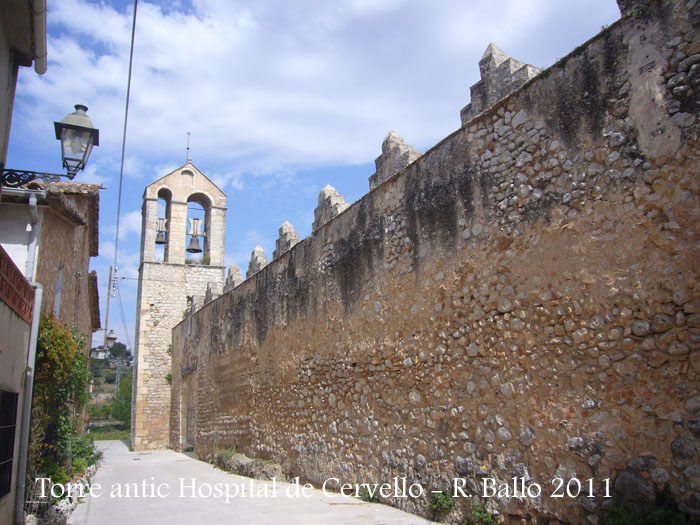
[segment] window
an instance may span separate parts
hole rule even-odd
[[[10,492],[11,488],[16,422],[18,398],[19,394],[0,390],[0,498],[4,496]]]

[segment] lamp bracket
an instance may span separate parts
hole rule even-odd
[[[27,170],[9,169],[3,169],[0,178],[0,185],[9,188],[18,188],[30,182],[39,178],[45,183],[56,182],[60,181],[61,176],[62,177],[74,178],[69,175],[63,174],[57,174],[41,172],[36,172]]]

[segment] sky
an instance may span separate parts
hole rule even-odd
[[[138,3],[130,103],[127,130],[117,260],[117,292],[110,305],[109,328],[133,351],[143,188],[186,162],[188,133],[192,162],[227,194],[226,265],[237,264],[245,276],[252,249],[259,243],[270,260],[280,224],[289,219],[302,239],[310,234],[319,191],[330,183],[351,203],[369,191],[368,180],[386,134],[393,129],[419,151],[425,151],[460,127],[460,109],[469,102],[469,87],[479,79],[478,61],[491,41],[512,57],[545,69],[619,18],[616,0],[254,0],[143,0]],[[52,126],[82,102],[100,134],[100,145],[93,149],[87,168],[74,180],[100,184],[100,255],[90,265],[98,272],[103,328],[110,266],[114,264],[121,153],[133,8],[132,0],[48,0],[48,69],[44,76],[22,67],[17,87],[7,163],[7,167],[61,173],[60,147]],[[93,346],[102,343],[102,333],[94,334]]]

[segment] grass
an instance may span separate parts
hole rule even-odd
[[[130,440],[130,431],[125,430],[119,431],[106,431],[102,430],[91,433],[92,436],[95,441],[114,440]]]
[[[229,447],[224,449],[220,449],[216,448],[214,452],[216,458],[223,462],[224,464],[228,462],[235,453],[237,452],[235,444],[233,444]]]
[[[130,440],[130,430],[127,430],[122,423],[116,423],[112,425],[96,426],[90,427],[88,435],[92,437],[94,441],[115,440]]]

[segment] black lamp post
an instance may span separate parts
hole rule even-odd
[[[93,124],[86,112],[88,108],[84,105],[76,104],[74,112],[69,114],[60,122],[54,122],[56,138],[61,141],[61,146],[63,166],[67,169],[67,174],[56,174],[13,169],[3,169],[0,178],[0,185],[13,188],[20,187],[33,180],[40,178],[45,182],[58,182],[62,176],[72,180],[79,171],[84,169],[93,146],[99,146],[99,131]]]

